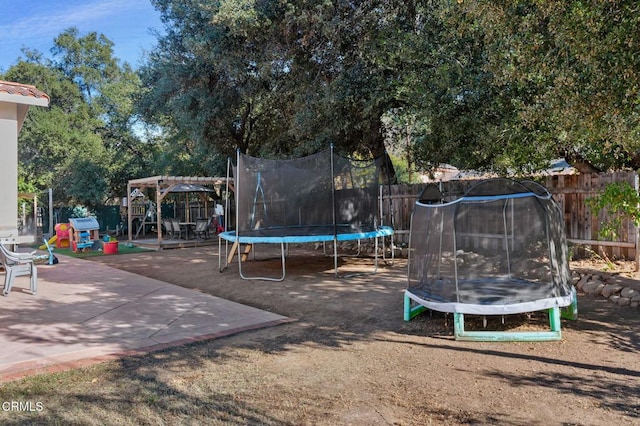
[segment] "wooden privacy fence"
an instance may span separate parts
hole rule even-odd
[[[601,224],[609,220],[605,211],[599,212],[593,212],[585,205],[588,199],[601,194],[608,184],[616,182],[627,182],[638,192],[638,175],[632,171],[625,172],[546,176],[539,182],[547,187],[555,199],[560,205],[564,215],[567,237],[570,243],[578,244],[573,251],[579,255],[584,255],[587,248],[616,258],[635,259],[637,251],[637,231],[634,226],[629,220],[624,222],[618,232],[620,237],[617,241],[599,241],[599,234]]]
[[[600,241],[598,234],[602,223],[608,220],[606,212],[591,212],[587,205],[586,200],[601,194],[607,185],[614,182],[627,182],[638,191],[638,175],[632,171],[623,172],[565,175],[554,175],[532,178],[546,187],[560,206],[563,213],[567,237],[572,249],[574,256],[583,256],[592,251],[616,258],[634,259],[636,255],[638,233],[632,223],[625,221],[619,231],[620,238],[616,241]],[[408,245],[411,216],[415,202],[427,184],[402,184],[382,187],[382,220],[384,225],[392,225],[395,230],[394,241],[399,245]],[[463,195],[467,189],[483,179],[467,179],[438,182],[445,201],[451,201]]]

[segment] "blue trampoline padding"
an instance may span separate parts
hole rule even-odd
[[[232,242],[238,242],[243,244],[262,243],[269,243],[273,244],[282,243],[307,243],[336,241],[345,241],[390,236],[393,234],[393,228],[388,226],[382,226],[375,229],[366,231],[362,230],[352,229],[348,227],[337,227],[339,232],[335,235],[326,233],[309,233],[309,227],[300,228],[296,227],[283,227],[250,231],[242,235],[236,235],[236,231],[229,231],[221,233],[218,236],[223,239]],[[333,227],[323,227],[325,231],[329,229],[333,230]]]

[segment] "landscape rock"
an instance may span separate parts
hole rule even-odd
[[[623,278],[616,276],[610,277],[607,281],[612,284],[618,284],[622,285],[624,282]]]
[[[621,306],[627,306],[631,304],[631,299],[624,297],[619,296],[617,303]]]
[[[605,286],[605,284],[598,280],[594,281],[588,281],[583,287],[583,291],[588,294],[600,294],[602,290]]]
[[[584,276],[580,278],[578,275],[578,279],[575,285],[579,290],[583,290],[584,285],[588,282],[589,277],[588,275],[584,275]]]
[[[606,284],[602,290],[602,294],[603,296],[608,298],[613,295],[620,292],[624,287],[622,285],[618,284]]]

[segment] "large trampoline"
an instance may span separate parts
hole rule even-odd
[[[244,255],[237,255],[240,276],[244,279],[254,279],[282,281],[286,274],[286,258],[289,243],[333,243],[334,273],[338,276],[339,242],[347,241],[374,240],[374,274],[378,267],[379,240],[393,235],[393,228],[380,224],[381,204],[380,189],[383,164],[381,159],[370,161],[355,160],[337,155],[331,148],[309,156],[288,160],[275,160],[252,157],[238,152],[235,166],[231,162],[229,169],[233,176],[235,200],[235,229],[219,234],[220,240],[232,243],[231,252],[225,251],[226,262],[219,259],[221,272],[227,267],[235,253],[247,253],[255,244],[276,244],[280,246],[282,273],[280,277],[246,276],[242,268]],[[245,251],[240,249],[244,243]],[[222,257],[222,248],[218,251]]]
[[[534,182],[498,178],[485,180],[472,187],[460,198],[445,202],[435,186],[428,187],[416,203],[411,221],[408,275],[408,287],[405,293],[405,320],[409,320],[425,309],[453,313],[455,338],[470,340],[555,340],[560,338],[560,308],[568,307],[566,316],[575,318],[575,290],[570,280],[569,261],[562,213],[546,188]],[[526,313],[545,310],[549,311],[550,331],[524,332],[464,331],[464,314],[488,316]]]

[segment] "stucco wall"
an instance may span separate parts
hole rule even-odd
[[[18,127],[18,105],[14,103],[0,102],[0,191],[2,207],[0,210],[0,238],[12,238],[18,236],[17,223],[17,212],[18,207],[17,194],[18,158],[17,149]]]

